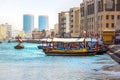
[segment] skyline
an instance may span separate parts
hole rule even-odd
[[[0,0],[0,1],[2,4],[0,6],[0,12],[1,10],[0,19],[0,24],[8,23],[8,24],[12,25],[13,30],[22,30],[23,28],[23,17],[21,17],[25,14],[29,14],[33,15],[35,19],[35,23],[34,28],[37,28],[38,26],[38,20],[37,20],[38,18],[37,17],[41,15],[48,15],[49,19],[49,25],[50,29],[53,28],[54,28],[54,24],[58,23],[58,13],[60,13],[62,11],[69,11],[70,8],[75,7],[80,7],[80,2],[81,4],[82,0],[58,0],[53,2],[50,0],[46,0],[42,1],[36,0],[32,1],[34,0],[24,0],[26,1],[22,0],[3,0],[5,1]]]

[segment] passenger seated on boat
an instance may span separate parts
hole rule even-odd
[[[75,50],[76,46],[75,43],[72,43],[70,47],[70,49]]]
[[[96,45],[97,44],[93,42],[92,45],[92,49],[95,49]]]
[[[80,48],[84,48],[84,43],[80,43]]]
[[[87,42],[86,44],[87,50],[91,50],[91,42]]]
[[[65,49],[60,43],[57,48],[59,50],[65,50]]]

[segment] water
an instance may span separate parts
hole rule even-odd
[[[110,58],[107,54],[103,55],[90,56],[86,57],[74,56],[47,56],[43,53],[44,52],[36,47],[40,44],[22,43],[25,45],[25,49],[19,50],[14,49],[14,46],[18,43],[7,43],[3,42],[5,43],[0,44],[0,80],[107,80],[112,79],[112,80],[116,79],[120,80],[120,71],[116,71],[115,69],[109,70],[105,70],[102,68],[106,67],[115,66],[119,66],[115,61]]]

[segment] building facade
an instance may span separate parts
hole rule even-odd
[[[23,15],[23,29],[25,33],[32,33],[32,31],[34,27],[34,16],[33,15],[25,14],[27,15]]]
[[[59,34],[59,28],[57,23],[56,25],[55,23],[54,28],[56,32],[56,34]]]
[[[3,25],[6,26],[7,30],[7,39],[11,38],[12,36],[12,26],[7,23]]]
[[[36,29],[32,31],[32,39],[41,39],[42,37],[41,36],[42,32],[41,32]]]
[[[84,0],[84,2],[80,4],[81,8],[81,27],[83,30],[83,35],[85,31],[88,35],[90,33],[99,34],[101,36],[103,35],[105,40],[109,42],[107,43],[111,43],[110,40],[111,42],[114,35],[115,29],[116,31],[116,27],[119,27],[120,13],[120,0]]]
[[[67,11],[66,11],[59,13],[58,18],[59,25],[58,23],[59,27],[58,29],[59,29],[58,33],[59,31],[59,35],[61,35],[61,37],[65,37],[64,36],[65,33],[69,33],[70,32],[69,27],[69,12]]]
[[[7,38],[7,27],[3,24],[1,25],[0,26],[0,40],[3,40]]]
[[[39,31],[48,30],[49,28],[48,16],[42,15],[41,14],[38,18],[38,29]]]
[[[69,18],[70,32],[72,37],[77,37],[81,34],[79,33],[80,29],[80,8],[78,7],[73,7],[75,8],[70,8],[69,14]]]

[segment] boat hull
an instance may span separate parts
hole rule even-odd
[[[96,51],[97,56],[98,55],[102,55],[108,51],[106,50],[104,51]]]
[[[43,49],[43,47],[42,46],[38,46],[37,45],[38,49]]]
[[[92,56],[97,54],[94,52],[79,52],[75,51],[77,52],[70,51],[72,52],[68,51],[70,52],[64,51],[60,51],[62,52],[58,51],[60,52],[56,51],[52,52],[54,51],[44,51],[47,56]]]
[[[23,45],[19,46],[18,45],[13,48],[18,49],[24,49],[24,46]]]

